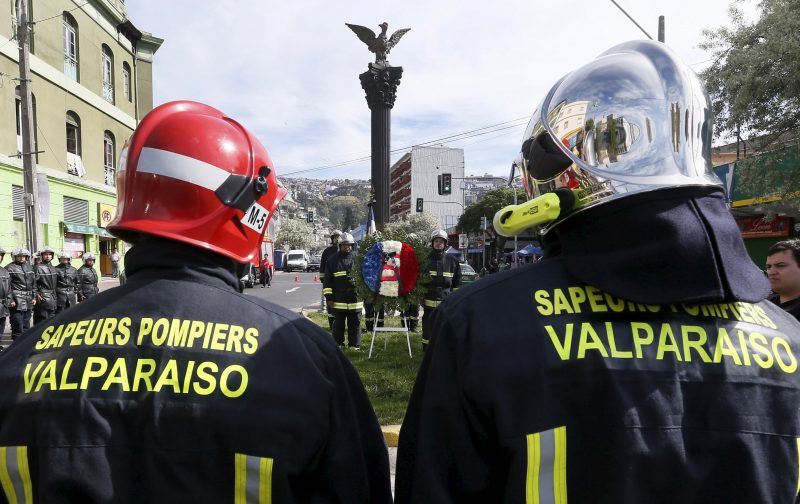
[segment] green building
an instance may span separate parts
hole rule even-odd
[[[58,250],[67,250],[75,258],[92,251],[99,259],[95,262],[103,275],[111,272],[110,254],[115,248],[124,251],[124,243],[114,238],[104,229],[115,213],[117,203],[116,180],[117,165],[122,148],[142,116],[153,108],[152,60],[163,40],[139,31],[129,19],[122,0],[27,0],[29,19],[33,22],[30,37],[31,86],[33,97],[34,135],[42,243]],[[21,101],[19,82],[19,49],[16,40],[16,0],[0,0],[0,10],[12,15],[0,16],[0,244],[6,251],[26,243],[22,168]],[[7,254],[5,264],[12,258]]]

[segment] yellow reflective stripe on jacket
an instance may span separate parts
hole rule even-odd
[[[333,302],[333,309],[348,310],[359,310],[363,308],[363,302],[349,303],[337,302]]]
[[[16,504],[21,503],[30,504],[33,502],[32,491],[32,486],[28,462],[27,450],[27,446],[16,446],[14,447],[0,447],[0,481],[2,488],[7,500],[10,504]]]
[[[454,273],[450,272],[442,272],[443,277],[452,278],[454,275]],[[439,275],[438,271],[429,271],[429,274],[434,277],[438,276]]]
[[[235,485],[234,504],[272,504],[272,481],[273,459],[235,453]]]
[[[348,272],[346,271],[338,271],[333,273],[333,276],[336,277],[346,276]]]
[[[323,294],[326,295],[330,294],[331,296],[333,293],[333,289],[329,287],[327,288],[323,288]]]
[[[434,308],[438,306],[443,301],[439,300],[434,300],[424,299],[423,301],[423,305],[425,306]]]
[[[526,494],[526,504],[567,504],[566,467],[566,427],[562,426],[554,429],[538,433],[526,435],[527,449]]]

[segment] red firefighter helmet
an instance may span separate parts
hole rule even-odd
[[[113,235],[135,244],[142,234],[154,235],[186,243],[224,255],[242,263],[250,262],[255,257],[270,218],[287,191],[278,183],[273,164],[265,148],[247,129],[217,109],[197,102],[175,101],[159,106],[144,117],[123,150],[117,175],[118,209],[115,218],[107,227]]]

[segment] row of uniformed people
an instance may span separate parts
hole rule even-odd
[[[362,309],[365,309],[367,330],[372,330],[375,323],[381,326],[383,321],[383,311],[376,311],[373,305],[359,300],[350,274],[353,262],[353,252],[354,240],[350,233],[337,234],[335,230],[331,237],[333,245],[325,251],[326,262],[322,263],[323,279],[323,291],[326,301],[332,333],[338,345],[344,346],[345,325],[348,333],[348,347],[358,349],[360,346],[360,321]],[[433,311],[449,293],[457,289],[461,283],[461,275],[458,261],[452,256],[444,253],[447,242],[447,233],[439,228],[430,235],[430,252],[428,264],[428,270],[431,277],[423,302],[423,351],[427,346],[429,330],[426,323]],[[405,313],[411,331],[416,331],[419,309],[419,305],[410,305]],[[328,253],[333,246],[338,247],[338,252]]]
[[[46,246],[38,253],[39,259],[34,265],[29,264],[30,253],[25,247],[18,247],[12,250],[13,261],[4,268],[0,268],[0,335],[5,329],[6,319],[10,318],[13,341],[31,326],[31,314],[35,324],[47,319],[69,307],[98,293],[98,276],[93,267],[95,256],[91,253],[84,253],[83,258],[84,263],[78,270],[70,264],[71,256],[65,251],[59,254],[59,264],[53,267],[51,262],[55,253],[53,249]],[[5,250],[0,247],[0,262],[5,255]]]

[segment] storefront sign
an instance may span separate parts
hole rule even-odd
[[[108,224],[112,221],[115,215],[116,211],[116,207],[112,205],[103,203],[98,203],[98,223],[100,228],[106,228]]]
[[[743,238],[759,238],[782,237],[788,237],[792,229],[794,228],[792,218],[784,216],[778,216],[773,219],[768,221],[762,216],[758,217],[745,217],[736,219]]]

